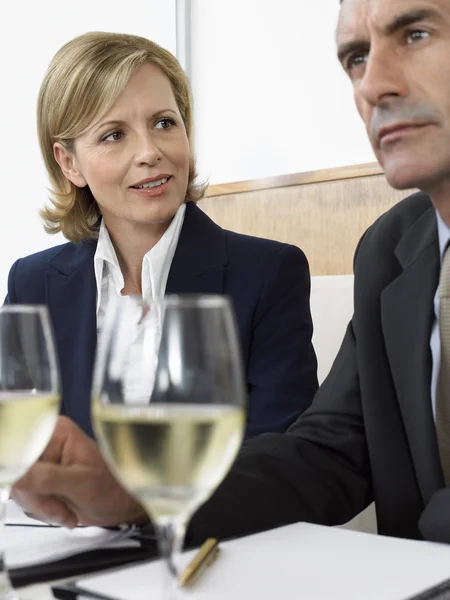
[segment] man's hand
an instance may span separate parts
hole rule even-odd
[[[105,462],[95,442],[83,433],[78,426],[66,417],[59,417],[52,437],[43,454],[22,479],[14,485],[11,496],[21,506],[23,510],[41,520],[71,528],[79,525],[114,526],[124,523],[144,524],[147,520],[146,513],[140,504],[118,483]]]

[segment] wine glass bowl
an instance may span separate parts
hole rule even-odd
[[[112,469],[122,483],[145,507],[159,534],[161,552],[166,561],[172,581],[165,595],[174,594],[176,571],[173,555],[180,549],[187,522],[192,514],[212,493],[227,473],[239,449],[244,432],[246,396],[238,337],[231,304],[227,298],[220,296],[168,296],[148,307],[130,298],[119,302],[108,315],[96,362],[93,407],[93,420],[100,447]]]
[[[6,504],[12,485],[21,478],[43,452],[52,434],[59,411],[60,404],[59,385],[59,374],[53,337],[48,312],[46,306],[16,305],[4,305],[0,310],[0,491],[1,525],[3,522]],[[17,596],[11,586],[6,568],[2,549],[0,552],[0,600],[15,600]]]

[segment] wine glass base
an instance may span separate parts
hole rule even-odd
[[[0,570],[0,600],[21,600],[16,590],[12,587],[7,570]]]
[[[20,600],[20,598],[17,593],[14,589],[10,588],[5,590],[0,589],[0,600]]]

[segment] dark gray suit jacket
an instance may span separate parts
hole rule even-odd
[[[380,534],[400,537],[450,540],[450,503],[449,490],[436,494],[444,485],[440,464],[430,394],[431,368],[430,336],[433,319],[433,298],[437,287],[440,267],[436,215],[429,198],[421,192],[401,202],[376,221],[360,241],[355,260],[355,312],[331,372],[319,390],[310,409],[293,424],[286,434],[268,434],[246,443],[230,474],[218,491],[193,519],[190,532],[190,542],[199,542],[207,536],[229,537],[302,520],[331,525],[345,523],[375,499]]]

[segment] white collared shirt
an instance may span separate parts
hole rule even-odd
[[[103,220],[99,232],[97,247],[94,257],[94,269],[97,287],[97,335],[100,336],[109,302],[115,297],[121,297],[122,301],[130,303],[129,308],[137,325],[134,331],[127,331],[126,357],[123,366],[127,375],[123,380],[125,400],[127,402],[148,404],[153,386],[157,363],[157,355],[161,337],[162,325],[159,311],[150,311],[146,318],[148,325],[144,331],[138,325],[142,316],[142,306],[139,299],[131,296],[122,296],[124,280],[114,247]],[[179,239],[184,220],[186,206],[183,202],[177,211],[169,227],[155,246],[144,256],[141,275],[142,299],[151,306],[153,301],[160,299],[164,296],[169,272]]]
[[[144,256],[141,275],[142,295],[143,300],[149,303],[153,300],[164,297],[168,276],[183,224],[186,206],[183,202],[177,211],[169,227],[155,246]],[[97,333],[101,330],[102,325],[109,299],[115,295],[120,296],[125,283],[113,244],[103,220],[102,219],[96,251],[94,257],[94,268],[97,291]]]

